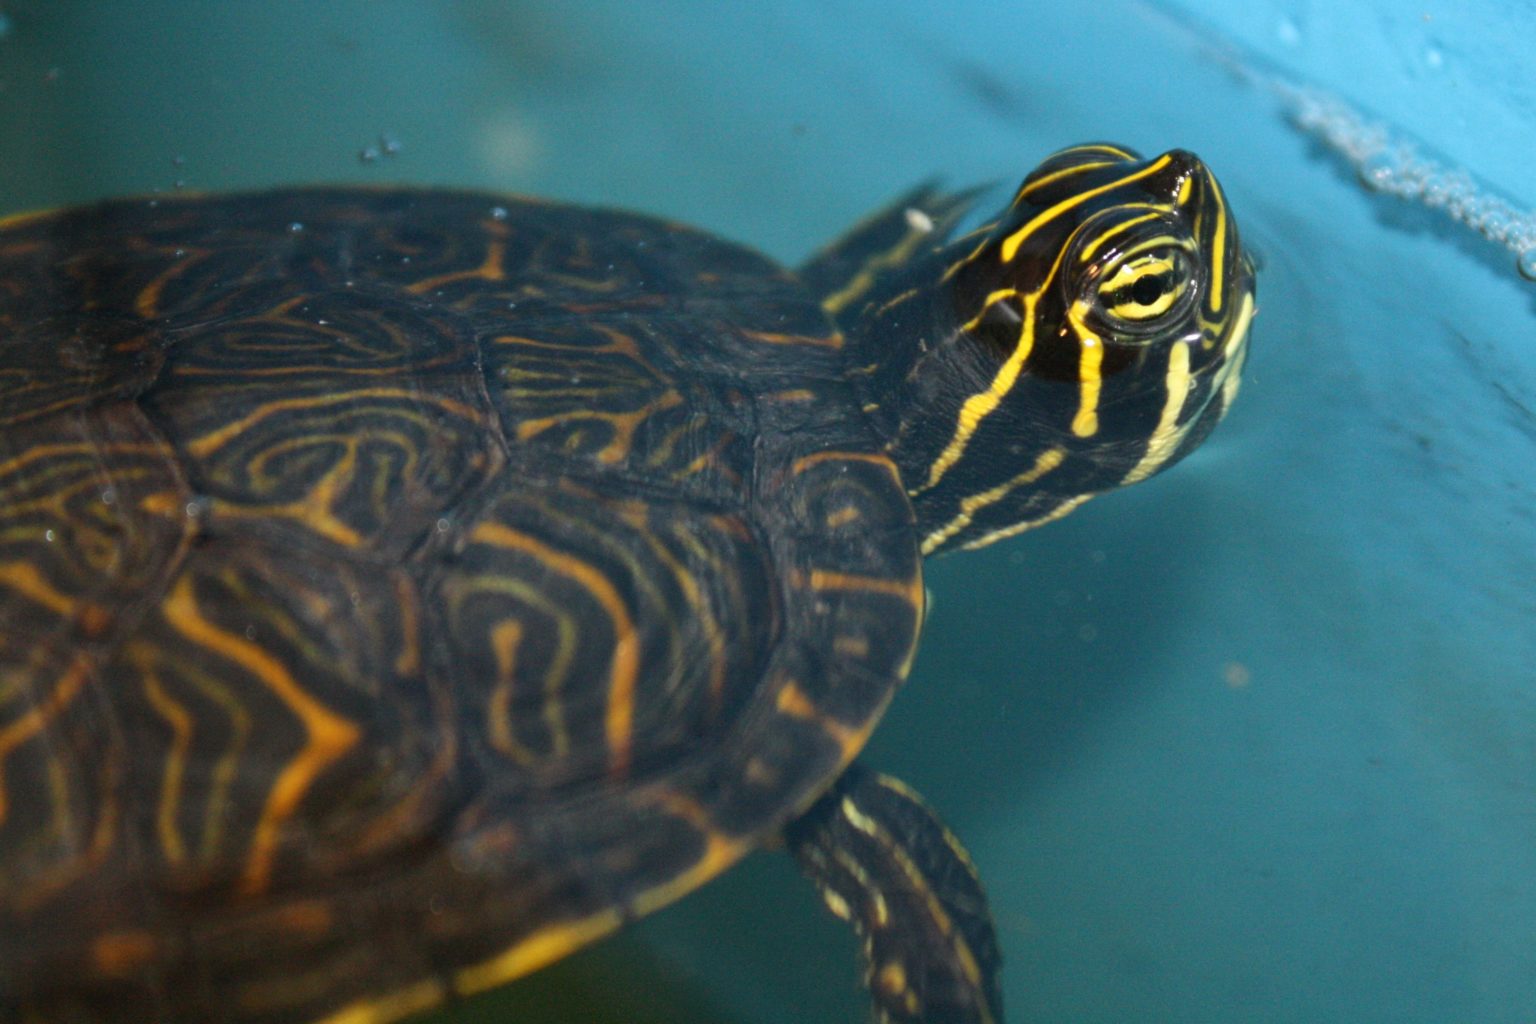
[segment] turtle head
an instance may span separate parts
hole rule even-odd
[[[1218,183],[1197,157],[1177,149],[1148,160],[1123,147],[1095,143],[1059,151],[1025,178],[1001,218],[940,250],[905,326],[876,310],[860,331],[917,333],[899,381],[885,377],[886,394],[868,395],[876,422],[882,425],[916,509],[925,553],[982,545],[1063,515],[1094,494],[1146,478],[1180,460],[1211,432],[1236,394],[1254,302],[1254,274]]]

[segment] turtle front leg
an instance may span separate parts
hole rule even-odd
[[[965,849],[917,794],[898,780],[853,765],[805,815],[785,829],[789,847],[834,914],[852,924],[862,941],[867,963],[866,979],[880,1024],[1002,1024],[1001,997],[996,978],[1000,963],[993,922],[978,875]]]

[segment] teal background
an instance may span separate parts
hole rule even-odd
[[[1269,83],[1287,74],[1335,91],[1531,208],[1533,6],[1529,3],[964,3],[493,3],[0,1],[0,212],[177,186],[216,189],[316,180],[474,185],[642,208],[695,222],[795,262],[894,192],[928,176],[1009,186],[1052,148],[1090,138],[1196,150],[1217,170],[1263,267],[1255,344],[1242,399],[1209,444],[1176,470],[1015,540],[930,564],[934,609],[914,676],[873,741],[867,760],[914,783],[964,836],[988,882],[1005,952],[1005,996],[1014,1022],[1365,1022],[1527,1024],[1536,1018],[1536,288],[1515,275],[1512,255],[1421,209],[1362,190],[1350,167],[1292,126]],[[527,982],[441,1015],[451,1021],[839,1021],[862,1019],[854,943],[780,855],[760,855],[704,892]],[[402,143],[398,155],[358,160],[382,132]]]

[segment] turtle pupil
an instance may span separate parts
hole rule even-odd
[[[1136,304],[1144,306],[1149,306],[1155,303],[1166,292],[1167,280],[1163,275],[1147,275],[1134,282],[1131,289],[1131,297]]]

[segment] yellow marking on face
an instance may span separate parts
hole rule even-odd
[[[1012,353],[999,369],[986,390],[970,396],[962,406],[955,431],[946,447],[930,468],[928,480],[923,486],[908,491],[909,496],[914,496],[934,487],[944,475],[963,455],[980,423],[1000,405],[1003,398],[1014,386],[1034,346],[1035,310],[1040,298],[1055,279],[1065,259],[1066,246],[1058,251],[1051,267],[1035,291],[1026,294],[1007,288],[990,293],[984,305],[983,312],[998,301],[1017,295],[1023,303],[1019,338]],[[973,323],[979,323],[979,315]]]
[[[1097,411],[1102,386],[1101,369],[1104,347],[1103,343],[1097,336],[1086,334],[1081,337],[1080,375],[1080,406],[1072,424],[1073,433],[1078,437],[1087,438],[1097,433],[1099,425]]]
[[[1210,267],[1210,308],[1213,315],[1220,314],[1225,297],[1224,292],[1224,280],[1225,274],[1227,217],[1224,196],[1220,187],[1212,177],[1207,180],[1214,210],[1215,224],[1209,255]]]
[[[217,654],[254,676],[298,718],[308,735],[304,746],[277,775],[257,823],[240,889],[249,895],[263,891],[269,882],[282,826],[291,817],[317,778],[361,739],[363,733],[355,723],[331,711],[302,687],[282,662],[256,643],[220,627],[202,617],[190,578],[182,577],[162,604],[162,613],[169,624],[195,644]]]
[[[1058,170],[1044,176],[1029,181],[1020,187],[1014,198],[1015,203],[1041,188],[1065,178],[1075,176],[1084,172],[1114,165],[1118,161],[1104,160],[1078,164]]]
[[[359,1001],[313,1023],[316,1024],[390,1024],[434,1007],[443,1001],[447,994],[442,983],[435,979],[429,979],[393,991],[379,998]]]
[[[575,581],[590,593],[608,616],[614,636],[614,645],[611,653],[605,730],[610,752],[610,772],[616,776],[622,776],[628,769],[631,753],[635,698],[640,656],[638,636],[634,622],[622,598],[609,578],[591,565],[564,553],[532,537],[495,522],[487,521],[477,525],[469,534],[472,541],[527,553],[557,573]]]
[[[971,395],[962,406],[958,419],[957,429],[948,445],[931,467],[924,489],[934,488],[944,475],[962,456],[971,438],[983,419],[994,411],[1014,385],[1033,347],[1034,336],[1034,311],[1038,294],[1023,295],[1024,312],[1019,339],[1014,348],[985,391]]]
[[[1089,499],[1095,495],[1091,493],[1074,496],[1064,500],[1049,512],[1039,517],[1002,528],[962,545],[962,550],[971,550],[984,547],[998,540],[1004,539],[1064,517]]]
[[[164,759],[165,765],[156,815],[157,832],[162,850],[167,860],[174,865],[182,863],[186,854],[184,842],[176,820],[181,801],[184,775],[194,727],[194,717],[187,709],[168,694],[157,673],[148,664],[140,666],[144,691],[151,706],[170,727],[172,733],[171,746]]]
[[[1100,249],[1115,237],[1126,232],[1139,225],[1157,219],[1166,207],[1159,204],[1144,204],[1126,204],[1124,208],[1128,209],[1140,207],[1149,209],[1151,212],[1131,218],[1107,228],[1095,235],[1093,241],[1080,250],[1078,255],[1079,263],[1089,263]]]
[[[1189,342],[1174,342],[1169,352],[1169,364],[1165,379],[1165,401],[1158,423],[1151,434],[1145,454],[1123,479],[1122,484],[1134,483],[1149,477],[1173,455],[1193,420],[1180,427],[1178,420],[1191,391],[1193,382],[1190,372]]]
[[[1170,159],[1166,154],[1138,172],[1114,180],[1098,187],[1081,192],[1061,201],[1037,215],[1003,241],[999,255],[1003,262],[1011,262],[1024,241],[1042,225],[1097,196],[1122,187],[1130,183],[1156,174],[1169,164]]]
[[[1246,360],[1248,350],[1247,343],[1252,319],[1256,312],[1252,295],[1245,296],[1244,303],[1239,312],[1228,347],[1226,375],[1222,385],[1222,393],[1225,409],[1230,409],[1240,389],[1242,381],[1242,370]]]
[[[1099,429],[1097,410],[1102,387],[1101,368],[1105,347],[1102,339],[1088,328],[1086,321],[1090,308],[1081,300],[1077,300],[1068,311],[1067,318],[1079,341],[1080,350],[1079,369],[1080,403],[1072,424],[1073,434],[1084,439],[1093,436]]]
[[[1033,483],[1062,464],[1066,455],[1065,449],[1054,447],[1041,453],[1032,467],[999,485],[984,492],[967,496],[961,501],[959,513],[948,523],[928,535],[922,542],[921,550],[924,555],[929,554],[950,538],[970,525],[976,512],[1001,500],[1019,487]]]
[[[1168,311],[1189,286],[1187,274],[1180,273],[1180,258],[1163,251],[1149,253],[1144,251],[1178,245],[1174,239],[1159,238],[1146,241],[1132,251],[1132,255],[1119,264],[1096,288],[1106,313],[1126,323],[1142,323],[1152,320]],[[1114,295],[1128,291],[1145,278],[1157,278],[1168,276],[1167,287],[1162,289],[1151,302],[1141,302],[1133,293],[1121,301],[1114,301]]]

